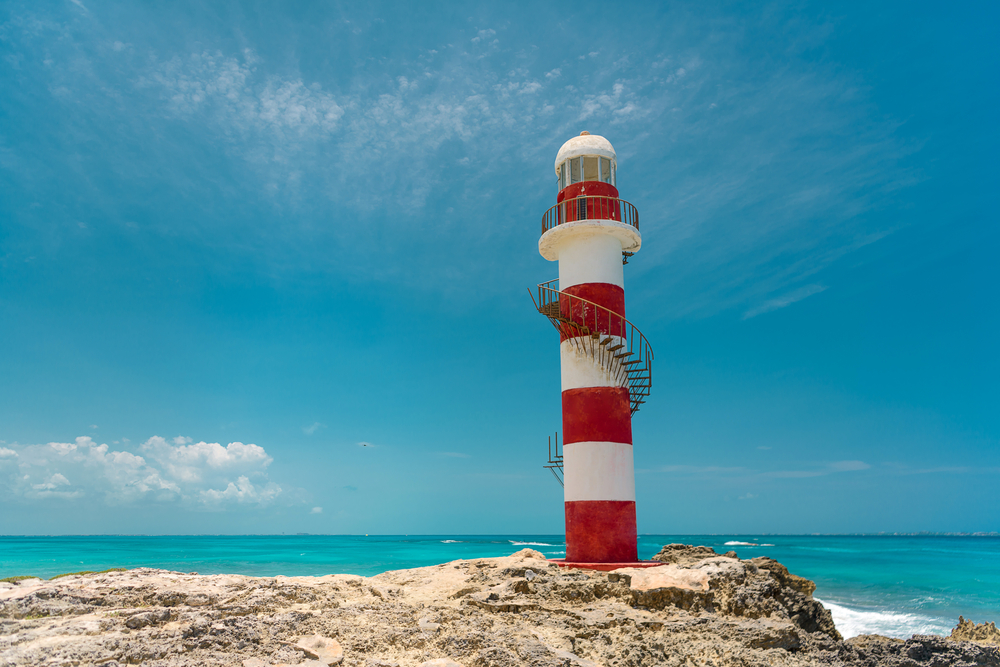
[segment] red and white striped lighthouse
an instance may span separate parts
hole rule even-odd
[[[625,317],[624,262],[641,247],[637,212],[631,204],[620,199],[617,187],[617,157],[612,144],[603,137],[584,132],[566,142],[559,150],[554,164],[559,186],[556,205],[544,215],[539,250],[544,259],[558,261],[559,279],[539,285],[537,307],[560,331],[563,438],[563,470],[567,563],[634,563],[638,558],[631,416],[650,392],[652,353],[644,337]]]

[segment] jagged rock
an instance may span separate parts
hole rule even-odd
[[[705,546],[697,546],[678,544],[674,543],[663,547],[652,559],[666,563],[671,563],[684,565],[698,562],[705,558],[719,555],[712,548]]]
[[[903,640],[883,637],[876,635],[863,635],[848,640],[842,645],[841,656],[849,664],[861,667],[912,667],[920,665],[935,667],[1000,667],[1000,650],[970,642],[953,641],[936,635],[914,635],[911,639]]]
[[[813,585],[770,559],[741,560],[701,547],[670,545],[657,555],[666,563],[660,567],[602,572],[561,568],[528,548],[510,557],[454,561],[436,566],[389,572],[368,578],[351,575],[258,578],[229,575],[201,576],[146,568],[48,581],[32,580],[0,587],[0,666],[77,665],[172,667],[278,667],[286,665],[321,667],[346,662],[356,667],[422,664],[426,667],[612,667],[711,665],[719,667],[803,667],[817,664],[846,667],[1000,667],[1000,648],[939,637],[916,637],[906,642],[873,637],[841,641],[827,611],[812,598]],[[981,627],[961,620],[954,639],[962,638]],[[319,650],[318,641],[338,647],[342,662]]]
[[[985,622],[978,625],[960,615],[958,625],[951,632],[949,639],[956,641],[969,641],[989,645],[996,645],[1000,646],[1000,630],[997,629],[994,622]]]

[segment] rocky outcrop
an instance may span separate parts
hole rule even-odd
[[[952,630],[949,639],[956,641],[969,641],[989,645],[1000,646],[1000,630],[997,629],[994,622],[983,623],[978,625],[960,615],[957,627]]]
[[[742,561],[732,553],[719,556],[710,547],[673,544],[664,547],[653,559],[666,563],[671,567],[704,573],[705,590],[689,607],[683,603],[673,605],[688,609],[702,609],[745,618],[777,618],[788,619],[798,627],[810,633],[820,632],[834,639],[841,639],[830,614],[821,604],[811,598],[816,586],[812,581],[792,574],[780,563],[765,557]],[[650,571],[655,574],[666,568],[656,568]]]
[[[389,572],[370,578],[349,575],[259,578],[228,575],[208,576],[144,569],[0,584],[0,667],[43,665],[187,667],[218,666],[271,667],[277,665],[376,667],[497,667],[529,665],[544,667],[634,667],[706,665],[744,667],[825,665],[1000,666],[1000,648],[927,636],[902,641],[871,637],[841,641],[826,610],[812,599],[813,586],[770,559],[741,560],[700,548],[671,545],[659,555],[668,564],[650,569],[627,568],[609,572],[561,569],[529,549],[508,557],[457,561],[436,566]]]
[[[956,667],[994,667],[1000,664],[1000,651],[973,643],[950,641],[944,637],[933,635],[916,635],[907,640],[893,639],[875,635],[863,635],[846,641],[839,657],[849,664],[867,667],[915,667],[921,665]]]

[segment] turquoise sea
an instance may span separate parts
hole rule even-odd
[[[769,556],[787,565],[791,571],[817,582],[816,597],[831,609],[839,629],[847,637],[870,632],[906,638],[915,633],[948,634],[960,614],[977,622],[1000,621],[1000,536],[919,536],[644,535],[639,538],[640,558],[648,559],[667,543],[711,545],[720,554],[733,549],[742,558]],[[206,574],[235,573],[260,576],[347,573],[371,575],[388,570],[431,565],[457,559],[507,555],[528,546],[554,558],[564,555],[563,536],[542,535],[452,536],[384,536],[264,535],[260,536],[0,536],[0,578],[17,575],[51,577],[61,573],[117,567],[153,567]]]

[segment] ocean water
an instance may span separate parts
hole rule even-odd
[[[720,554],[733,549],[742,559],[765,555],[784,563],[792,572],[817,582],[815,597],[830,609],[838,628],[845,637],[868,633],[907,638],[913,634],[948,634],[960,614],[977,622],[1000,621],[1000,536],[914,536],[642,535],[639,539],[640,558],[648,559],[667,543],[710,545]],[[436,564],[457,559],[502,556],[529,546],[554,559],[565,555],[563,537],[550,535],[448,536],[374,536],[274,535],[256,536],[0,536],[0,578],[18,575],[49,577],[68,572],[124,567],[153,567],[204,574],[235,573],[260,576],[346,573],[372,575],[383,571]]]

